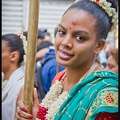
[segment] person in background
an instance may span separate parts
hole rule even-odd
[[[107,57],[107,56],[104,49],[99,53],[98,57],[100,62],[103,66],[104,67],[106,67]]]
[[[52,42],[52,38],[50,33],[49,32],[45,32],[45,36],[44,40],[47,41]]]
[[[100,63],[104,66],[102,67],[106,67],[106,63],[109,55],[109,51],[111,50],[111,46],[110,42],[106,42],[106,43],[103,49],[99,54],[98,56],[99,58]]]
[[[43,59],[45,54],[45,53],[49,51],[49,47],[54,45],[52,44],[54,43],[52,43],[48,41],[42,41],[38,46],[38,48],[36,54],[36,62],[38,62],[38,61]]]
[[[54,45],[50,42],[48,41],[42,41],[38,46],[38,48],[36,54],[36,59],[35,57],[36,61],[35,73],[37,70],[41,65],[41,63],[44,59],[45,54],[48,52],[49,52],[49,47]]]
[[[117,24],[116,7],[114,4],[114,0],[83,0],[78,0],[68,8],[63,15],[60,22],[58,26],[57,33],[55,39],[55,51],[56,59],[58,64],[66,67],[66,69],[58,73],[54,78],[52,82],[52,86],[51,86],[49,91],[44,98],[40,104],[37,97],[36,88],[34,94],[33,111],[31,114],[23,111],[27,109],[22,100],[18,102],[19,106],[17,107],[16,116],[16,120],[25,120],[29,119],[32,114],[34,119],[41,120],[107,120],[111,119],[114,120],[118,120],[118,75],[110,71],[105,71],[101,66],[96,59],[97,55],[101,52],[105,44],[105,41],[107,37],[109,32],[114,30]]]
[[[45,40],[44,39],[38,47],[36,55],[36,62],[39,60],[43,60],[44,56],[46,52],[49,52],[49,48],[50,46],[54,46],[54,44],[52,42]],[[54,39],[57,33],[57,27],[55,27],[54,32]],[[47,32],[46,28],[45,30],[44,30],[46,34]],[[49,34],[49,33],[48,32],[48,34]]]
[[[42,80],[44,87],[45,91],[48,92],[51,86],[53,78],[54,78],[57,73],[65,69],[65,67],[63,66],[59,66],[56,60],[55,52],[54,47],[55,46],[50,46],[49,49],[49,51],[45,54],[44,59],[45,60],[49,58],[50,58],[44,65],[41,70],[41,74],[40,72]]]
[[[45,32],[48,30],[46,29],[39,28],[38,31],[37,45],[36,56],[36,60],[35,71],[36,73],[36,69],[41,66],[41,61],[44,57],[45,53],[49,51],[49,48],[48,47],[53,45],[54,44],[49,41],[46,41],[44,40],[45,36]]]
[[[38,33],[37,42],[37,46],[39,46],[39,45],[43,40],[45,37],[45,32],[43,30],[39,29],[38,28]],[[37,47],[37,49],[38,49],[38,48]]]
[[[4,75],[2,83],[2,120],[13,120],[15,119],[15,115],[17,103],[18,100],[20,100],[19,97],[21,89],[24,84],[24,77],[25,73],[22,65],[24,53],[22,38],[21,40],[16,34],[12,34],[6,34],[2,35],[2,39],[1,37],[2,43],[2,71]]]
[[[117,74],[118,74],[118,49],[116,48],[114,49],[112,49],[109,54],[108,61],[107,59],[106,67],[103,69],[111,71]]]
[[[40,28],[38,29],[38,33],[37,46],[37,52],[42,49],[46,47],[51,46],[53,45],[52,40],[49,39],[48,36],[51,37],[50,35],[51,34],[47,32],[47,29]],[[39,54],[38,53],[38,55],[39,55]]]

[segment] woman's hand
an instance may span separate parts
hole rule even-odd
[[[24,120],[31,119],[35,118],[39,107],[39,102],[37,92],[35,88],[34,91],[34,95],[33,104],[32,111],[32,115],[28,113],[28,111],[24,104],[25,103],[21,100],[18,101],[18,106],[16,111],[15,120]]]

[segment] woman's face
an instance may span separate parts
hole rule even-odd
[[[6,70],[7,71],[8,70],[11,63],[11,55],[10,48],[7,46],[7,42],[3,40],[2,41],[2,71],[4,74]]]
[[[58,31],[56,35],[55,42],[56,58],[58,63],[61,65],[68,67],[79,67],[92,64],[92,63],[94,59],[95,51],[97,54],[97,46],[96,35],[95,24],[96,20],[93,16],[86,12],[81,10],[82,11],[75,9],[71,9],[63,16],[61,21],[58,27]]]
[[[114,73],[118,74],[118,65],[113,56],[111,55],[110,55],[107,61],[106,65],[105,70],[108,70],[114,72]]]

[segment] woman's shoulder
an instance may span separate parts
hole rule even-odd
[[[115,78],[114,77],[117,78],[118,78],[118,74],[115,73],[111,71],[105,70],[98,70],[100,71],[95,71],[93,74],[97,76],[97,75],[103,77],[108,77],[113,78],[111,77]]]
[[[60,81],[60,80],[65,73],[66,69],[64,69],[64,70],[58,73],[54,78],[52,82],[53,85],[57,79],[58,80]]]

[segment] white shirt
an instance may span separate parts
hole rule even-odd
[[[8,81],[6,86],[5,87],[2,91],[2,120],[13,120],[15,119],[16,105],[17,99],[21,88],[24,84],[24,78],[25,72],[23,68],[24,67],[21,67],[19,68],[12,73]]]

